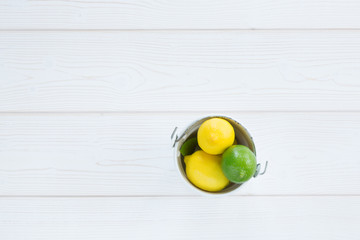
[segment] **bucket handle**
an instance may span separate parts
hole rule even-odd
[[[266,172],[268,164],[268,161],[265,162],[265,166],[261,173],[261,165],[259,162],[257,165],[256,170],[253,176],[255,178],[259,175],[264,175]],[[172,147],[173,149],[176,143],[177,141],[178,143],[179,137],[177,133],[178,133],[178,127],[175,127],[171,135],[172,145]]]
[[[262,175],[265,174],[267,169],[268,164],[268,160],[267,162],[266,160],[264,169],[261,173],[260,170],[261,170],[261,166],[260,162],[259,164],[257,164],[256,170],[253,176],[255,179],[258,175]]]
[[[176,143],[179,139],[177,132],[178,134],[178,127],[176,126],[173,131],[171,135],[172,145],[172,147],[173,149]]]

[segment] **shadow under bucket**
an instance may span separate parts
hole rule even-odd
[[[172,142],[172,146],[174,149],[174,158],[176,167],[182,178],[191,188],[201,192],[207,195],[224,195],[233,192],[241,187],[244,183],[241,184],[231,183],[226,187],[222,190],[217,192],[209,192],[201,189],[192,184],[188,179],[186,173],[185,168],[184,158],[180,152],[180,149],[183,144],[188,138],[195,137],[197,134],[197,132],[202,123],[209,119],[214,118],[221,118],[226,120],[233,126],[235,133],[235,137],[238,144],[246,146],[256,155],[256,151],[255,146],[253,139],[248,131],[240,123],[229,117],[223,116],[208,116],[196,121],[189,126],[182,134],[178,134],[178,129],[176,126],[171,136]],[[253,177],[264,174],[266,170],[267,166],[267,162],[266,162],[264,171],[260,173],[260,165],[258,162],[256,171]]]

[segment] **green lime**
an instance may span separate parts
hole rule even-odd
[[[242,145],[234,145],[230,147],[223,153],[221,165],[223,173],[231,182],[238,183],[242,183],[248,181],[254,174],[256,170],[257,163],[255,154],[247,147]]]
[[[187,139],[183,144],[181,147],[180,151],[183,156],[192,155],[190,154],[194,153],[197,146],[197,139],[196,137],[192,137],[194,138]]]

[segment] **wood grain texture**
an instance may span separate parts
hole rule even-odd
[[[335,240],[343,238],[351,240],[357,240],[359,236],[358,224],[360,220],[360,197],[239,197],[217,198],[177,198],[43,198],[0,198],[0,225],[2,229],[0,233],[1,239],[81,239],[185,239],[248,239],[268,239],[272,240],[305,239]]]
[[[47,112],[68,111],[75,112],[92,111],[245,111],[360,111],[360,31],[242,31],[224,32],[220,31],[198,32],[188,31],[175,33],[158,31],[142,32],[0,32],[0,111],[23,111]]]
[[[359,240],[360,206],[360,0],[239,0],[191,0],[152,1],[144,0],[2,0],[0,4],[0,240],[156,239],[266,239],[286,240],[290,239]],[[251,180],[233,195],[221,198],[202,198],[182,181],[174,166],[170,135],[174,127],[184,128],[195,119],[206,116],[211,112],[231,116],[245,125],[255,139],[258,162],[270,161],[266,175]]]
[[[270,1],[264,0],[242,1],[228,0],[219,1],[213,0],[172,0],[162,1],[140,0],[133,1],[123,0],[67,0],[47,1],[37,0],[33,1],[17,0],[3,0],[0,4],[0,29],[7,29],[235,29],[240,29],[307,28],[360,28],[360,2],[356,0],[305,0],[301,1],[293,0],[284,0]]]
[[[184,127],[198,118],[205,115],[180,113],[170,114],[149,114],[38,114],[0,114],[0,195],[6,196],[13,195],[47,195],[58,196],[79,195],[83,196],[92,195],[100,196],[111,195],[121,196],[186,195],[197,195],[183,181],[178,174],[173,163],[173,152],[170,146],[170,134],[175,126]],[[259,162],[269,161],[269,168],[266,174],[247,183],[237,194],[244,195],[360,195],[360,163],[359,159],[360,113],[227,113],[245,125],[254,137]]]

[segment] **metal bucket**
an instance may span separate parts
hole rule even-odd
[[[214,118],[221,118],[227,120],[233,127],[235,132],[235,136],[237,143],[246,146],[256,155],[256,151],[255,146],[253,139],[250,134],[246,129],[246,128],[232,118],[224,116],[213,116],[205,117],[194,122],[183,132],[179,133],[178,129],[176,126],[171,136],[172,144],[173,149],[174,147],[174,155],[175,165],[181,177],[186,183],[189,186],[197,191],[207,195],[225,195],[231,193],[240,188],[243,184],[230,183],[227,187],[220,191],[216,192],[209,192],[201,189],[193,185],[188,179],[186,174],[185,167],[184,159],[180,152],[180,149],[183,143],[190,137],[195,136],[198,130],[202,123],[209,119]],[[261,166],[258,162],[255,173],[253,177],[255,178],[259,175],[263,175],[266,171],[267,165],[267,161],[264,170],[260,172]]]

